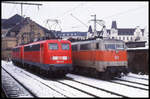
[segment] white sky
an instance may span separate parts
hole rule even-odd
[[[94,18],[90,15],[96,14],[97,19],[103,19],[105,22],[106,28],[109,29],[111,28],[112,21],[115,20],[117,21],[117,27],[120,28],[134,28],[137,26],[141,26],[139,27],[144,28],[146,27],[148,32],[149,22],[148,24],[149,20],[148,11],[149,13],[148,7],[149,9],[148,1],[140,2],[119,2],[115,1],[111,2],[98,2],[84,1],[76,2],[70,1],[72,2],[67,1],[59,2],[45,2],[43,1],[39,2],[28,2],[31,3],[38,3],[43,4],[43,5],[39,7],[39,11],[37,6],[33,5],[23,5],[23,14],[27,17],[29,17],[34,21],[38,23],[43,26],[48,28],[48,25],[46,25],[46,20],[49,19],[59,19],[62,30],[63,31],[86,31],[89,29],[86,27],[77,20],[70,15],[71,13],[76,17],[86,24],[89,25],[91,24],[93,27],[93,22],[88,21]],[[21,14],[21,8],[20,4],[15,4],[1,3],[2,5],[1,17],[6,19],[16,14]],[[51,22],[50,21],[49,26],[50,26],[55,23]],[[100,26],[97,26],[97,30],[100,29]],[[52,29],[54,29],[55,28],[53,25]],[[56,29],[58,29],[57,25]]]

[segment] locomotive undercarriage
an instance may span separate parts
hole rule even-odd
[[[124,66],[113,66],[107,67],[107,68],[104,72],[100,72],[95,69],[96,68],[86,67],[87,68],[79,66],[74,66],[74,68],[73,73],[78,74],[84,75],[85,76],[89,76],[102,79],[105,80],[109,80],[115,77],[120,77],[123,75],[121,74],[127,75],[128,71],[128,69]]]
[[[53,65],[49,64],[45,64],[38,66],[36,65],[38,64],[34,64],[30,62],[31,63],[27,62],[23,62],[20,60],[12,60],[13,64],[20,67],[27,69],[27,70],[37,74],[43,75],[45,77],[64,77],[67,73],[71,72],[73,68],[72,69],[72,64],[51,64]],[[43,68],[44,67],[46,68]]]
[[[101,78],[105,80],[109,79],[113,79],[115,77],[119,77],[119,78],[124,75],[127,75],[129,71],[127,70],[129,69],[125,67],[127,66],[111,66],[107,67],[108,68],[104,71],[106,72],[101,72],[100,74]]]

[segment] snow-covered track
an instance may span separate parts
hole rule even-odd
[[[43,80],[43,78],[40,78],[32,75],[32,76],[24,72],[23,71],[24,74],[32,78],[46,86],[59,93],[65,96],[66,97],[75,97],[75,95],[72,95],[68,92],[71,90],[68,91],[64,89],[66,88],[59,88],[62,87],[62,85],[67,85],[60,82],[55,79],[49,79]],[[78,90],[91,96],[95,97],[95,96],[89,93],[87,93],[78,89],[71,86],[68,86],[74,89]],[[60,83],[60,86],[57,84]],[[64,93],[65,90],[66,93]]]
[[[108,81],[106,81],[98,79],[87,77],[86,77],[79,75],[69,74],[66,76],[74,79],[74,80],[79,82],[93,86],[99,88],[112,92],[119,94],[126,97],[148,97],[148,90],[143,90],[143,89],[141,90],[140,88],[136,88],[129,86],[127,86],[120,84]]]
[[[73,80],[72,81],[69,81],[69,80],[59,81],[59,82],[75,88],[78,88],[79,90],[86,92],[87,91],[88,94],[88,91],[91,91],[91,90],[83,90],[83,89],[80,89],[77,86],[73,86],[72,83],[76,83],[75,85],[78,85],[79,84],[82,85],[83,87],[91,87],[89,89],[92,89],[93,88],[93,89],[96,89],[98,91],[99,90],[105,93],[106,92],[106,93],[110,93],[111,95],[114,95],[115,97],[124,97],[125,98],[126,96],[119,94],[112,91],[109,91],[109,90],[105,90],[106,89],[99,88],[89,84],[87,84],[79,81]],[[71,82],[69,84],[65,82]],[[100,97],[95,95],[96,97]],[[77,83],[79,83],[77,84]],[[88,89],[88,88],[87,88]]]
[[[15,98],[20,97],[18,98],[25,97],[33,97],[37,98],[37,96],[33,93],[31,92],[33,91],[31,91],[18,80],[12,75],[3,68],[2,69],[2,88],[7,98],[9,97],[10,98]]]
[[[140,86],[139,85],[135,85],[131,84],[127,83],[129,84],[123,82],[117,81],[113,80],[115,81],[110,81],[110,82],[118,84],[123,85],[130,87],[137,88],[139,89],[148,91],[149,89],[146,87],[147,88],[143,88],[143,86],[138,87]]]
[[[23,73],[24,71],[17,70],[20,68],[16,67],[15,67],[11,65],[12,67],[13,68],[8,68],[6,67],[8,66],[9,67],[10,67],[10,64],[6,64],[8,65],[4,66],[7,72],[8,72],[23,85],[27,87],[27,89],[31,91],[35,96],[36,94],[36,97],[65,97],[65,96],[53,90],[49,87],[34,79],[28,76]]]
[[[128,73],[128,75],[126,76],[135,77],[141,79],[149,80],[149,75],[142,75],[138,74]]]
[[[62,78],[50,78],[47,76],[41,75],[36,73],[35,75],[32,70],[29,73],[29,71],[19,67],[15,66],[11,63],[7,63],[7,62],[1,67],[4,67],[7,71],[9,73],[16,79],[30,90],[31,90],[32,93],[36,95],[36,97],[81,97],[98,97],[102,98],[109,97],[113,98],[116,97],[149,97],[148,88],[149,90],[148,86],[142,85],[143,84],[150,85],[149,84],[147,80],[137,79],[129,77],[125,76],[122,78],[117,78],[123,80],[113,80],[107,81],[95,78],[87,77],[75,74],[67,74],[66,77]],[[133,83],[134,79],[137,83]],[[142,78],[146,78],[147,77],[146,75]],[[128,82],[128,80],[130,81],[132,82]],[[143,83],[141,84],[137,84],[139,83]],[[137,75],[136,75],[137,77],[139,76]]]
[[[146,78],[141,78],[132,76],[128,76],[127,74],[127,77],[131,77],[132,78],[145,80],[150,80]]]
[[[94,97],[99,97],[99,96],[92,94],[91,93],[84,90],[71,85],[72,84],[68,84],[62,81],[57,81],[60,83],[68,86],[75,89],[87,94],[88,94]]]
[[[128,82],[141,85],[146,86],[150,86],[147,84],[135,81],[123,79],[124,78],[119,78],[115,77],[116,80],[125,81],[123,82]]]
[[[48,87],[50,89],[54,89],[55,91],[56,92],[62,95],[60,96],[59,96],[56,94],[52,97],[94,97],[92,96],[77,90],[73,88],[67,86],[63,84],[59,83],[56,81],[55,81],[48,79],[41,78],[36,75],[30,73],[26,71],[21,68],[11,65],[16,71],[16,72],[20,72],[23,76],[24,75],[25,78],[30,78],[30,81],[32,78],[32,81],[37,81],[35,82],[40,83],[43,85],[40,87],[44,86]],[[40,97],[51,97],[49,96],[44,96],[44,94]],[[34,87],[33,88],[34,90]]]

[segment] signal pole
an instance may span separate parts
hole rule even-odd
[[[97,23],[102,26],[104,21],[102,20],[100,20],[96,19],[96,14],[94,15],[90,15],[94,17],[94,19],[89,21],[94,21],[94,36],[97,36],[96,23]],[[99,22],[101,23],[98,23]]]
[[[96,15],[90,15],[94,17],[94,18],[95,19],[90,21],[94,21],[94,34],[96,31]]]
[[[90,15],[94,17],[94,19],[90,21],[94,21],[94,36],[98,35],[97,34],[96,27],[96,23],[97,19],[96,21],[96,15]]]

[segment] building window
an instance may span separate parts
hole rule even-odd
[[[132,37],[129,39],[132,40]]]
[[[121,37],[119,37],[119,40],[121,40]]]
[[[129,40],[128,36],[127,39],[128,40]]]
[[[123,40],[125,40],[125,37],[123,37]]]

